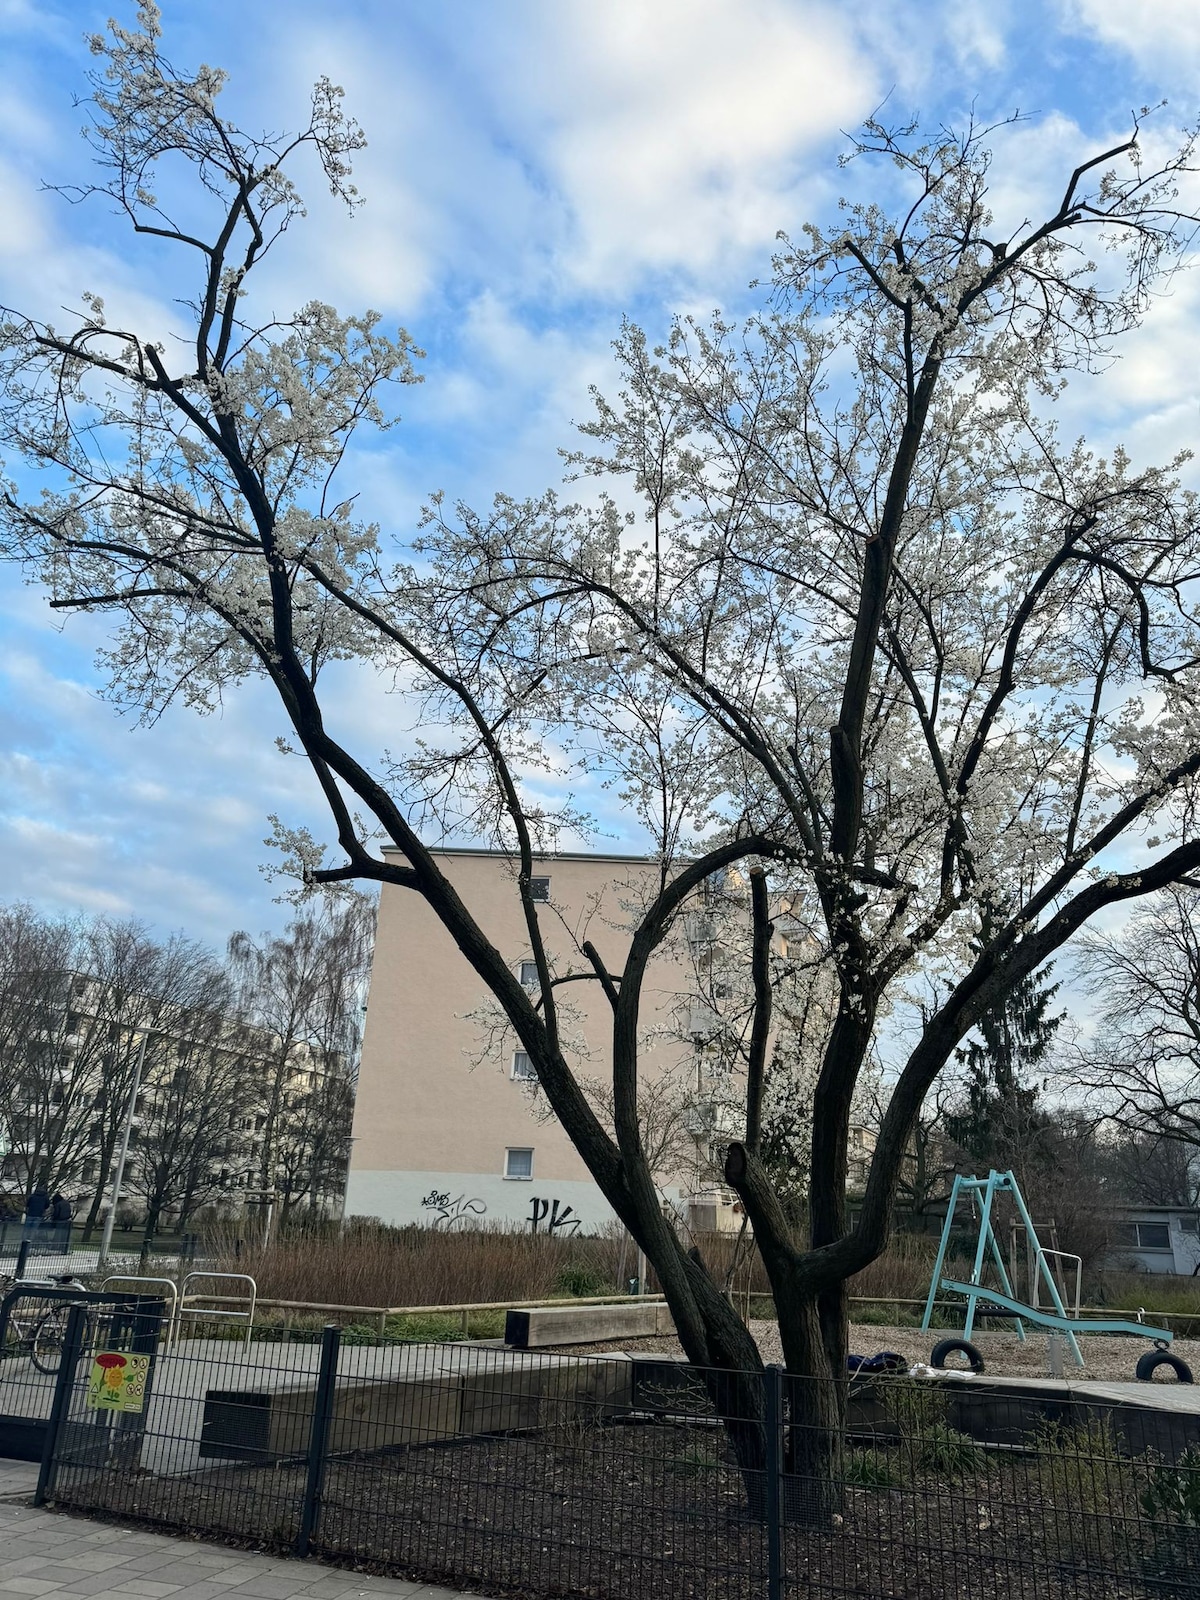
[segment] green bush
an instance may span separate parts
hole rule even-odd
[[[1141,1507],[1147,1518],[1156,1522],[1171,1522],[1193,1527],[1200,1527],[1200,1448],[1188,1446],[1173,1466],[1162,1464],[1152,1470],[1148,1484],[1140,1496]]]
[[[679,1455],[671,1458],[669,1464],[675,1475],[685,1477],[695,1477],[718,1470],[721,1465],[715,1443],[706,1443],[688,1447]]]
[[[1039,1429],[1035,1437],[1036,1455],[1029,1467],[1030,1495],[1041,1497],[1047,1529],[1065,1559],[1099,1566],[1112,1561],[1127,1547],[1121,1517],[1139,1500],[1146,1476],[1145,1466],[1125,1455],[1110,1421],[1091,1419],[1071,1425],[1052,1422]]]
[[[916,1463],[922,1469],[934,1473],[943,1478],[958,1477],[968,1473],[981,1471],[986,1465],[986,1454],[973,1438],[939,1421],[926,1429],[913,1440]]]
[[[891,1315],[881,1307],[868,1306],[854,1308],[852,1318],[854,1324],[862,1326],[888,1326],[895,1325]]]
[[[845,1464],[844,1481],[849,1486],[871,1489],[885,1489],[899,1487],[902,1482],[893,1460],[881,1450],[870,1448],[850,1452]]]
[[[1152,1578],[1155,1591],[1174,1600],[1193,1600],[1200,1592],[1197,1566],[1200,1561],[1200,1449],[1190,1445],[1173,1465],[1161,1464],[1153,1466],[1140,1498],[1141,1510],[1152,1525],[1146,1532],[1147,1540],[1142,1557],[1143,1571]]]
[[[553,1279],[553,1293],[583,1298],[598,1296],[608,1292],[612,1286],[595,1266],[585,1262],[571,1261],[559,1268]]]

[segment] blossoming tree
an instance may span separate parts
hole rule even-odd
[[[620,335],[621,395],[598,401],[575,465],[586,503],[497,501],[485,514],[435,501],[415,549],[357,519],[340,470],[357,429],[389,424],[388,386],[414,379],[412,340],[314,302],[286,322],[255,310],[254,273],[301,210],[286,168],[315,153],[335,194],[353,202],[348,162],[360,139],[329,82],[317,84],[309,124],[294,138],[252,138],[218,115],[219,72],[181,73],[163,57],[156,10],[143,4],[137,29],[97,40],[91,134],[100,173],[94,188],[181,279],[188,338],[168,348],[152,331],[110,325],[93,297],[66,330],[4,312],[0,433],[12,462],[48,469],[40,495],[4,487],[3,543],[47,589],[52,605],[112,615],[107,665],[116,698],[151,712],[179,694],[201,709],[252,673],[272,684],[328,807],[337,850],[281,828],[288,859],[311,882],[383,880],[425,900],[510,1021],[550,1103],[611,1205],[653,1261],[689,1358],[728,1373],[755,1371],[760,1352],[697,1256],[660,1208],[639,1121],[639,1008],[648,962],[715,873],[747,867],[754,1016],[746,1050],[745,1125],[725,1158],[772,1282],[788,1372],[824,1381],[795,1388],[796,1416],[836,1424],[843,1399],[848,1279],[883,1250],[907,1143],[924,1096],[979,1018],[1100,911],[1173,882],[1200,864],[1196,505],[1175,473],[1059,439],[1053,401],[1069,374],[1100,369],[1186,251],[1194,223],[1176,197],[1192,145],[1147,171],[1136,135],[1082,160],[1038,218],[1001,225],[988,214],[988,138],[867,127],[852,156],[881,162],[880,202],[848,205],[833,228],[781,246],[764,309],[745,323],[679,321],[659,349],[633,326]],[[611,972],[585,941],[572,968],[552,962],[530,881],[535,854],[563,820],[530,799],[529,768],[551,758],[563,794],[581,777],[615,784],[645,824],[662,864],[653,894],[633,911],[625,964]],[[826,948],[836,984],[813,1097],[808,1233],[800,1237],[759,1156],[772,1021],[771,909],[785,894]],[[844,1208],[850,1109],[881,1013],[917,972],[933,998],[890,1091],[857,1220]],[[541,984],[524,988],[430,850],[457,830],[505,844]],[[424,703],[425,740],[405,755],[366,750],[332,719],[322,676],[343,661],[364,662]],[[565,980],[599,983],[612,1009],[610,1124],[581,1087],[559,1024],[559,993]],[[755,1383],[722,1388],[743,1464],[762,1459]]]

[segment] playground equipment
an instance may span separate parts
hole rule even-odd
[[[977,1313],[1012,1316],[1018,1338],[1025,1341],[1025,1322],[1050,1334],[1064,1334],[1077,1367],[1086,1365],[1076,1337],[1077,1333],[1123,1333],[1153,1340],[1158,1353],[1145,1355],[1138,1364],[1137,1377],[1148,1377],[1157,1364],[1170,1364],[1182,1382],[1192,1381],[1186,1365],[1165,1353],[1174,1333],[1125,1319],[1079,1318],[1082,1262],[1078,1256],[1041,1245],[1013,1172],[991,1170],[986,1178],[955,1176],[921,1325],[928,1332],[938,1291],[965,1298],[966,1314],[962,1340],[944,1340],[937,1350],[964,1347],[974,1369],[982,1371],[982,1362],[969,1344]],[[1024,1230],[1029,1266],[1029,1300],[1019,1300],[1014,1283],[1016,1260],[1012,1262],[1012,1274],[1006,1265],[994,1230],[993,1207],[997,1194],[1010,1194]],[[941,1275],[960,1199],[969,1199],[979,1229],[970,1281],[966,1283]],[[1073,1315],[1064,1303],[1065,1273],[1058,1282],[1050,1261],[1075,1263]],[[989,1259],[995,1269],[1001,1288],[986,1287],[982,1278]],[[1052,1310],[1039,1305],[1044,1287]]]

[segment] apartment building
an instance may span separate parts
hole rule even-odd
[[[558,1122],[550,1115],[527,1058],[477,976],[418,894],[386,884],[382,892],[356,1102],[346,1214],[453,1228],[483,1221],[556,1232],[594,1232],[613,1220],[612,1212]],[[685,920],[687,941],[663,949],[650,967],[643,994],[640,1076],[650,1123],[647,1136],[660,1152],[657,1182],[665,1203],[709,1226],[736,1226],[732,1195],[713,1179],[719,1157],[721,1096],[711,1093],[703,1038],[712,1014],[697,988],[693,949],[711,936],[700,912]],[[610,968],[621,968],[636,911],[656,892],[658,863],[640,856],[564,853],[538,860],[533,883],[554,974],[588,969],[578,946],[591,939]],[[537,986],[511,857],[484,849],[448,849],[437,853],[445,872],[522,983]],[[569,1057],[602,1106],[610,1071],[611,1010],[597,982],[582,981],[555,988]]]
[[[297,1040],[284,1053],[273,1034],[223,1013],[170,1006],[136,994],[114,994],[88,975],[63,971],[52,975],[0,1083],[0,1194],[10,1211],[38,1183],[66,1191],[83,1217],[95,1196],[108,1197],[113,1159],[139,1048],[148,1044],[132,1124],[125,1190],[126,1208],[139,1212],[147,1189],[140,1168],[168,1160],[175,1169],[162,1179],[166,1222],[193,1203],[235,1212],[268,1188],[288,1203],[334,1213],[341,1209],[352,1082],[349,1062]],[[332,1122],[341,1119],[341,1145]],[[121,1085],[114,1106],[113,1083]]]

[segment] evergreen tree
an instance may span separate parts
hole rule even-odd
[[[1049,964],[1016,983],[1000,1002],[984,1014],[973,1035],[955,1056],[966,1069],[966,1099],[945,1119],[948,1136],[980,1167],[1009,1167],[1032,1134],[1045,1127],[1048,1119],[1040,1104],[1040,1090],[1028,1077],[1043,1062],[1066,1015],[1049,1010],[1061,986],[1047,981],[1052,968]],[[989,940],[997,917],[986,916],[981,941]]]

